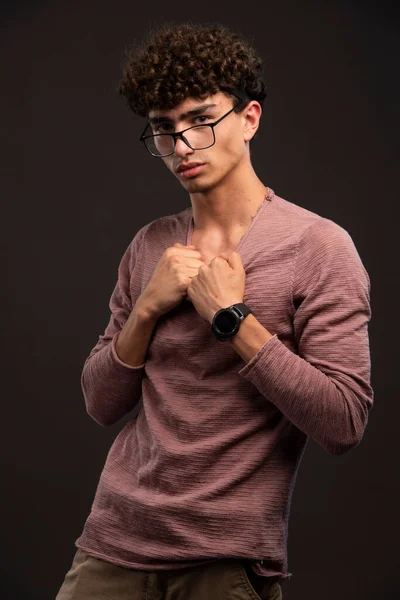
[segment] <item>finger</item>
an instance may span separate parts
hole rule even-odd
[[[241,266],[242,266],[242,260],[240,254],[237,252],[233,252],[231,256],[231,260],[233,265],[238,267]]]

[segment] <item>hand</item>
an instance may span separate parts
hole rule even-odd
[[[159,261],[150,280],[147,285],[139,300],[142,308],[148,314],[157,318],[163,315],[179,304],[185,296],[187,288],[193,276],[197,275],[199,267],[205,265],[200,252],[196,251],[194,245],[186,246],[176,242],[174,245],[166,249]]]
[[[191,282],[187,289],[187,293],[188,297],[193,304],[197,312],[205,319],[211,323],[216,312],[221,309],[236,303],[243,302],[245,287],[245,272],[239,252],[234,252],[230,254],[223,253],[219,256],[214,258],[209,265],[204,264],[199,267],[197,276],[192,277]]]

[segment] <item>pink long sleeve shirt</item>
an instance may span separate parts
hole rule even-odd
[[[110,322],[87,358],[82,370],[82,388],[88,414],[103,427],[114,424],[144,399],[139,414],[127,422],[114,441],[106,459],[89,516],[75,545],[93,556],[124,567],[147,570],[176,569],[226,558],[250,559],[254,571],[260,575],[288,579],[287,546],[290,503],[299,466],[309,436],[330,454],[341,455],[356,447],[362,439],[373,402],[370,374],[368,323],[371,317],[369,277],[349,233],[335,222],[279,197],[271,189],[236,249],[241,257],[246,275],[244,300],[258,321],[273,335],[247,364],[228,342],[216,340],[209,324],[187,299],[157,321],[144,364],[135,368],[120,361],[115,348],[117,337],[165,250],[176,242],[190,245],[194,222],[192,208],[151,221],[137,232],[120,261],[117,283],[110,299]]]

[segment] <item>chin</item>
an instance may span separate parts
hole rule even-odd
[[[192,193],[200,193],[205,192],[212,188],[214,186],[210,183],[204,182],[194,179],[191,180],[181,181],[183,187],[189,192]]]
[[[206,174],[202,177],[201,174],[197,177],[190,179],[181,181],[184,188],[190,193],[205,193],[216,188],[222,184],[225,180],[229,172],[222,172],[214,173],[214,176],[212,178],[210,173]]]

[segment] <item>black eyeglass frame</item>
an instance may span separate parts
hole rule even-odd
[[[145,133],[150,124],[149,121],[139,139],[139,141],[143,142],[146,149],[153,157],[164,157],[172,155],[175,151],[176,143],[176,139],[178,138],[182,139],[187,146],[193,150],[202,150],[213,146],[216,141],[214,127],[231,113],[239,106],[244,103],[247,103],[251,100],[246,98],[241,98],[233,94],[239,101],[235,106],[213,123],[208,123],[192,126],[179,132],[155,134],[144,136]],[[210,127],[212,131],[214,140],[212,144],[201,148],[193,148],[183,135],[188,130],[200,127]],[[174,146],[172,151],[167,154],[153,154],[144,141],[150,138],[159,137],[161,136],[169,136],[173,138]]]

